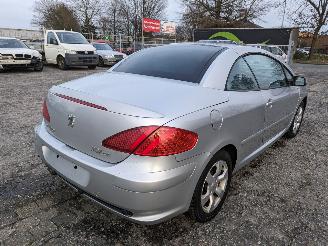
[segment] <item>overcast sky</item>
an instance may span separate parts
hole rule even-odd
[[[34,0],[0,0],[0,27],[21,28],[35,29],[31,25],[31,21],[33,14],[33,10]],[[182,11],[182,7],[179,0],[168,0],[169,3],[167,11],[167,19],[178,22]],[[281,25],[281,16],[277,15],[279,14],[273,11],[260,19],[256,23],[264,27],[277,27]]]

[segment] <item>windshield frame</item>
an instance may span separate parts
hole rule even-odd
[[[86,38],[80,33],[76,32],[69,32],[59,31],[54,33],[56,34],[56,35],[60,43],[67,44],[90,44]],[[81,42],[69,42],[62,36],[67,35],[72,35],[70,36],[74,35],[72,34],[77,35],[77,37],[81,38]]]

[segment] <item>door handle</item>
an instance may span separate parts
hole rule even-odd
[[[272,108],[273,103],[272,99],[269,99],[266,104],[266,107],[271,108]]]

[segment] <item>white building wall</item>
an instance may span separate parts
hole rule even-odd
[[[17,29],[8,28],[0,28],[0,37],[11,37],[20,39],[25,40],[42,40],[43,38],[43,32],[38,30]]]

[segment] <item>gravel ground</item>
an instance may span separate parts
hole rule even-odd
[[[299,135],[291,140],[280,140],[264,154],[234,176],[230,193],[221,211],[213,221],[205,224],[195,223],[183,214],[167,222],[153,226],[143,226],[132,223],[118,217],[103,209],[77,194],[57,177],[50,175],[34,152],[34,140],[33,135],[34,127],[41,119],[41,107],[42,99],[50,86],[102,70],[76,69],[62,72],[53,67],[46,67],[42,73],[20,71],[0,73],[0,186],[0,245],[80,244],[84,245],[121,244],[195,244],[214,245],[218,244],[239,245],[251,244],[278,245],[327,245],[328,239],[328,150],[328,66],[295,65],[295,70],[308,76],[309,88],[309,99],[304,121]]]

